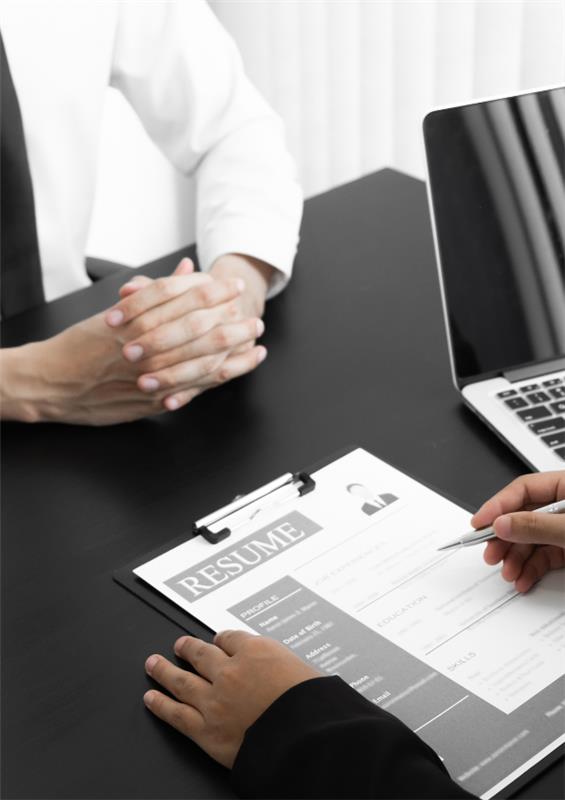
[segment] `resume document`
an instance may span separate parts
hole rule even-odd
[[[562,570],[550,574],[524,596],[500,576],[500,568],[485,565],[480,546],[439,553],[437,548],[470,529],[468,512],[359,448],[315,472],[316,490],[288,503],[265,508],[216,546],[198,536],[138,567],[134,573],[213,630],[238,627],[278,639],[322,672],[338,675],[375,704],[398,716],[436,750],[454,778],[470,791],[488,799],[565,741],[564,655],[565,651],[565,584]]]

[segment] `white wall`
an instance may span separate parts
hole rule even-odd
[[[420,128],[422,117],[430,107],[565,82],[565,0],[213,0],[209,3],[239,44],[249,76],[285,120],[290,148],[298,164],[307,197],[387,165],[420,177],[424,175]],[[109,90],[100,159],[100,176],[88,253],[136,265],[194,241],[191,183],[173,170],[150,142],[126,102],[114,90]]]

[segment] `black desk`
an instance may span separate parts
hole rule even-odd
[[[112,581],[112,570],[188,529],[189,522],[234,496],[288,470],[302,467],[348,444],[359,443],[408,472],[469,503],[478,504],[525,468],[461,403],[451,385],[424,187],[419,181],[386,170],[312,199],[307,204],[295,277],[289,290],[270,304],[266,317],[269,357],[256,373],[205,395],[180,412],[145,421],[104,429],[42,425],[3,425],[3,797],[14,798],[195,798],[231,796],[227,775],[188,741],[148,715],[141,698],[148,685],[143,669],[144,657],[156,650],[169,655],[179,629]],[[121,275],[4,324],[4,346],[46,336],[114,302]],[[521,797],[560,798],[563,764],[557,764],[521,792]],[[177,253],[142,270],[150,275],[165,274],[177,264]]]

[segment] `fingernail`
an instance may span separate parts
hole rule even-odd
[[[509,537],[511,533],[511,529],[512,525],[510,516],[506,515],[507,516],[501,516],[495,520],[494,524],[494,528],[496,535],[500,538],[505,539]]]
[[[181,261],[177,270],[180,274],[184,274],[192,272],[193,268],[193,263],[188,257],[184,257]]]
[[[108,325],[113,326],[117,326],[121,324],[124,319],[124,315],[122,311],[118,309],[113,309],[107,313],[105,318]]]
[[[160,385],[158,379],[151,377],[143,377],[139,379],[139,384],[142,390],[150,392],[156,391]]]
[[[265,360],[267,356],[267,352],[266,348],[263,347],[259,350],[257,358],[257,364],[261,363]]]
[[[134,344],[127,346],[124,350],[124,354],[127,359],[131,362],[135,362],[141,359],[143,355],[144,351],[141,345]]]
[[[176,398],[172,397],[166,399],[165,404],[166,402],[166,407],[170,410],[176,410],[179,406],[179,402]]]
[[[144,694],[143,699],[144,703],[147,707],[151,707],[151,706],[153,702],[154,696],[153,692],[149,691]]]
[[[239,292],[243,292],[245,288],[245,283],[243,279],[239,278],[235,280],[235,283],[236,287]]]
[[[145,668],[148,673],[151,673],[158,661],[159,660],[157,655],[152,655],[146,660],[145,664]]]
[[[258,318],[256,325],[256,335],[259,337],[264,333],[265,327],[263,320],[259,319]]]
[[[178,655],[179,655],[185,642],[186,642],[188,638],[187,636],[183,636],[178,639],[174,644],[174,652]]]

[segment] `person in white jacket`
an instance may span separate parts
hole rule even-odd
[[[265,348],[255,344],[264,327],[261,318],[266,298],[279,292],[290,278],[302,208],[302,196],[285,143],[281,121],[246,78],[237,48],[205,2],[34,2],[7,0],[0,9],[0,31],[21,115],[32,186],[42,283],[46,301],[90,284],[83,261],[95,186],[97,149],[107,85],[114,86],[125,95],[155,143],[181,172],[195,176],[197,247],[201,273],[194,273],[191,261],[184,259],[170,278],[132,280],[121,289],[119,302],[105,313],[86,320],[45,341],[0,351],[2,416],[25,421],[53,420],[76,423],[111,424],[181,407],[204,390],[254,369],[266,356]]]

